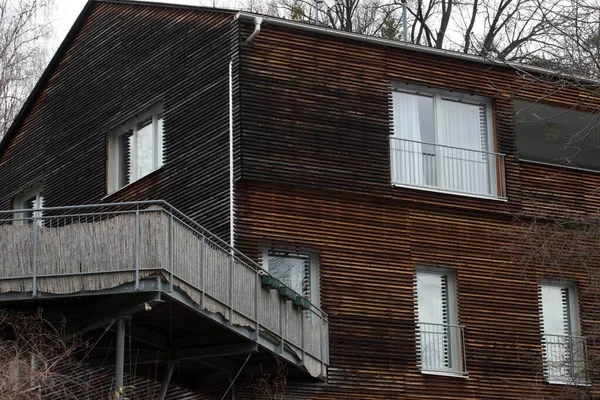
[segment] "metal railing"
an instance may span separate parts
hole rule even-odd
[[[543,344],[545,356],[545,368],[548,381],[569,384],[583,384],[587,382],[586,353],[587,353],[586,342],[586,338],[581,336],[545,334],[543,337]]]
[[[291,295],[282,298],[277,291],[263,288],[263,276],[269,274],[258,264],[164,201],[132,202],[56,207],[38,209],[0,211],[0,293],[23,292],[36,296],[39,292],[59,294],[108,289],[133,281],[136,291],[140,286],[140,280],[150,275],[162,274],[168,282],[168,290],[172,292],[177,285],[204,310],[223,315],[231,324],[253,327],[253,340],[263,339],[275,344],[280,353],[287,347],[300,355],[301,361],[308,368],[310,363],[321,370],[320,375],[324,375],[329,356],[328,345],[328,322],[326,313],[303,298],[301,308],[289,301]]]
[[[457,375],[467,375],[465,354],[464,349],[464,326],[449,324],[428,323],[418,322],[418,344],[420,352],[420,362],[421,370],[425,372],[447,373]]]
[[[392,183],[398,185],[428,188],[443,191],[490,197],[506,198],[504,154],[468,149],[444,145],[390,137],[390,148]]]

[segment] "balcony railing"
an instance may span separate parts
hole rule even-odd
[[[569,384],[586,384],[588,381],[587,377],[586,358],[586,338],[580,336],[554,335],[546,334],[544,336],[545,364],[547,377],[549,382]]]
[[[269,275],[256,263],[162,200],[144,202],[105,204],[47,208],[43,210],[0,211],[0,294],[24,293],[32,296],[66,294],[103,290],[131,284],[135,291],[140,288],[140,281],[150,276],[163,276],[169,292],[177,291],[193,301],[201,312],[220,316],[226,323],[252,331],[250,338],[280,354],[292,354],[289,358],[303,366],[314,376],[324,376],[329,357],[327,315],[306,299],[297,299],[298,295],[287,290],[284,297],[278,291],[264,286],[264,277]]]
[[[421,371],[426,372],[440,373],[467,376],[466,363],[464,349],[464,326],[449,324],[425,323],[421,322],[418,325],[419,330],[418,334],[418,343],[420,350]]]
[[[461,148],[438,144],[401,139],[390,137],[392,183],[398,185],[425,188],[442,191],[497,198],[505,198],[504,155],[498,153]]]

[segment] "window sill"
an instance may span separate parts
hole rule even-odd
[[[454,195],[466,197],[482,199],[503,202],[507,202],[509,198],[490,195],[484,195],[467,193],[441,189],[434,188],[430,187],[420,186],[405,184],[393,183],[392,181],[391,186],[396,187],[414,189],[424,191]]]
[[[575,382],[568,380],[547,380],[548,384],[553,385],[573,386],[577,386],[588,387],[592,386],[590,382],[586,381],[580,382]]]
[[[451,372],[435,371],[427,371],[421,370],[421,373],[425,375],[433,375],[438,376],[453,377],[457,378],[468,379],[469,378],[468,373]]]
[[[163,165],[147,174],[142,177],[123,186],[107,194],[100,199],[100,201],[103,201],[122,191],[123,191],[132,186],[142,181],[155,174],[164,169],[164,163]]]

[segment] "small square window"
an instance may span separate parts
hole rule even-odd
[[[117,190],[155,171],[163,165],[163,116],[161,108],[155,108],[129,121],[108,136],[108,189],[109,193]]]
[[[318,258],[315,254],[272,250],[264,250],[263,259],[263,268],[269,272],[274,277],[282,283],[310,301],[315,306],[319,307],[319,275]]]

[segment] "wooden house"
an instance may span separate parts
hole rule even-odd
[[[243,12],[120,0],[90,0],[0,145],[0,265],[0,306],[12,309],[36,309],[65,318],[71,331],[100,341],[87,360],[90,365],[109,358],[118,385],[123,383],[123,352],[136,352],[142,374],[155,367],[158,380],[203,392],[207,398],[255,398],[251,378],[267,370],[272,376],[281,362],[287,366],[286,399],[552,399],[572,390],[597,391],[589,365],[596,344],[587,339],[599,322],[590,317],[596,307],[593,283],[585,269],[566,267],[558,272],[541,263],[525,268],[520,262],[525,240],[514,234],[522,219],[594,216],[600,205],[600,160],[593,112],[600,102],[587,88],[595,82],[574,81],[545,70]],[[568,145],[584,131],[588,133],[576,151]]]

